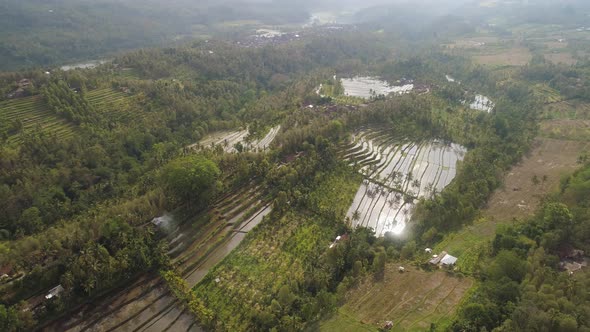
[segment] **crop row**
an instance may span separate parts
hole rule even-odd
[[[260,188],[253,186],[246,187],[215,202],[209,211],[197,216],[177,216],[178,220],[184,220],[172,225],[168,237],[170,250],[169,254],[181,275],[192,287],[204,277],[210,269],[223,259],[245,236],[271,209],[262,196]],[[87,317],[80,317],[80,321],[73,323],[80,329],[96,327],[106,330],[147,330],[152,331],[175,330],[187,330],[194,327],[194,318],[181,307],[177,299],[166,290],[156,278],[140,284],[133,285],[122,293],[113,298],[107,306],[109,310],[95,312]],[[125,301],[120,303],[122,297]]]
[[[103,114],[107,114],[115,120],[124,120],[141,116],[141,108],[134,104],[135,101],[133,97],[123,92],[114,90],[109,88],[103,88],[90,91],[85,95],[90,104],[94,106],[97,111]]]
[[[20,121],[23,132],[40,129],[45,133],[56,135],[62,138],[70,137],[75,133],[76,127],[72,124],[51,112],[48,107],[39,95],[30,97],[5,101],[0,103],[0,117],[7,122],[3,124],[3,128],[8,128],[15,122]],[[9,139],[9,142],[17,142],[21,139],[17,134]]]

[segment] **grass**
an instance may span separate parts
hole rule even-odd
[[[493,239],[497,226],[502,224],[493,222],[485,218],[480,218],[472,225],[465,227],[460,231],[446,235],[444,239],[434,247],[434,252],[438,253],[444,251],[449,253],[458,258],[456,267],[462,272],[468,274],[475,272],[481,259],[488,253],[491,241]]]
[[[544,58],[550,62],[556,64],[575,65],[578,61],[573,56],[570,52],[561,52],[557,53],[548,53],[544,54]]]
[[[474,55],[473,58],[476,63],[489,66],[521,66],[525,65],[532,59],[532,55],[527,48],[515,45],[515,46],[504,48],[490,52],[482,52]]]
[[[568,120],[565,119],[561,120],[553,120],[543,121],[541,124],[541,135],[544,137],[556,139],[581,141],[585,142],[590,141],[590,120]]]
[[[137,69],[131,68],[124,68],[120,70],[115,74],[117,77],[131,79],[140,79],[141,77],[140,73]]]
[[[339,309],[333,316],[328,319],[321,322],[309,329],[309,331],[324,331],[328,332],[332,331],[337,332],[377,332],[380,330],[374,326],[368,324],[364,324],[358,321],[354,316],[354,314],[350,313],[345,309]]]
[[[471,225],[463,227],[460,231],[446,235],[444,239],[434,248],[436,253],[444,250],[459,258],[457,266],[462,272],[469,274],[476,270],[478,262],[485,256],[489,249],[498,227],[504,227],[520,222],[533,215],[544,196],[556,190],[563,175],[571,173],[578,168],[577,159],[580,154],[590,148],[590,143],[584,142],[539,138],[530,154],[506,174],[504,187],[495,191],[490,199],[486,208],[481,211],[481,216]],[[535,185],[532,179],[535,175],[541,181]]]
[[[452,321],[457,307],[466,292],[470,290],[474,283],[472,279],[467,277],[456,277],[449,273],[441,270],[430,272],[405,265],[406,273],[400,273],[396,270],[400,264],[387,264],[383,280],[375,280],[372,275],[368,275],[361,281],[357,287],[348,292],[345,303],[334,316],[320,323],[320,331],[338,331],[346,325],[358,327],[358,330],[350,329],[350,331],[375,331],[387,321],[392,321],[394,326],[392,331],[428,331],[433,323],[438,330],[443,330]]]
[[[560,119],[567,120],[590,120],[590,104],[582,101],[576,100],[569,100],[553,103],[544,107],[541,118],[543,120],[556,120]]]

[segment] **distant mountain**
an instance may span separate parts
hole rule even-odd
[[[305,21],[309,15],[306,10],[298,6],[287,6],[275,3],[254,0],[210,1],[169,0],[171,1],[139,0],[2,0],[0,4],[0,70],[12,70],[24,67],[52,65],[72,61],[104,56],[109,53],[122,50],[168,43],[181,36],[188,37],[209,32],[209,27],[224,21],[253,20],[268,24],[279,24]]]

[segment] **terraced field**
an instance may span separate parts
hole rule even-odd
[[[358,165],[365,178],[355,197],[354,201],[347,214],[354,226],[372,227],[378,235],[383,235],[388,232],[398,234],[402,233],[410,219],[415,202],[420,197],[432,195],[443,190],[455,177],[457,162],[463,159],[466,149],[456,144],[450,144],[435,140],[414,141],[398,137],[385,130],[363,130],[354,135],[351,142],[342,148],[340,153],[342,157],[353,165]]]
[[[99,112],[106,114],[113,120],[125,121],[134,119],[142,115],[142,110],[134,101],[134,97],[126,93],[109,88],[102,88],[93,90],[86,93],[86,98],[91,105]]]
[[[371,96],[388,95],[391,93],[400,94],[410,93],[414,88],[414,84],[406,84],[398,86],[392,86],[387,82],[371,77],[355,77],[353,78],[346,78],[341,80],[345,95],[348,96],[363,98],[368,100]]]
[[[563,98],[561,96],[558,91],[545,84],[537,84],[533,86],[533,94],[537,97],[541,99],[546,104],[556,103],[562,101]]]
[[[267,150],[272,142],[280,131],[281,127],[280,125],[270,129],[270,130],[264,138],[249,142],[245,141],[249,133],[248,129],[237,131],[223,131],[210,134],[201,140],[199,143],[189,146],[189,148],[212,148],[216,146],[221,146],[226,153],[237,153],[236,144],[241,143],[245,151],[263,151]]]
[[[124,68],[120,70],[116,73],[117,78],[118,77],[130,79],[139,79],[141,76],[138,70],[137,70],[133,68]]]
[[[469,107],[474,110],[483,111],[488,113],[492,112],[495,106],[495,103],[489,98],[485,96],[478,94],[477,94],[473,102],[469,104]]]
[[[245,188],[240,191],[222,198],[212,206],[210,210],[199,216],[190,218],[185,222],[170,221],[166,228],[170,231],[167,237],[170,244],[169,254],[178,270],[191,288],[206,276],[210,269],[223,260],[245,238],[246,234],[261,222],[265,216],[271,212],[270,204],[261,194],[261,190],[253,185]],[[194,321],[193,316],[182,308],[177,300],[171,295],[158,277],[145,277],[124,290],[105,299],[97,306],[95,305],[84,308],[72,320],[57,322],[51,329],[63,331],[201,331]]]
[[[33,96],[24,98],[14,99],[0,102],[0,119],[3,121],[0,124],[0,130],[8,129],[14,123],[18,121],[22,123],[23,132],[40,130],[45,133],[57,136],[61,138],[67,138],[73,136],[76,131],[76,126],[68,121],[57,116],[47,107],[41,96]],[[20,135],[16,134],[9,138],[9,142],[16,142],[20,140]]]
[[[367,277],[355,288],[346,295],[346,302],[335,317],[321,323],[319,330],[329,332],[344,331],[335,320],[345,317],[357,326],[363,327],[349,331],[372,331],[371,327],[382,327],[386,321],[392,321],[394,325],[392,331],[429,331],[432,323],[440,327],[445,325],[452,318],[457,307],[466,291],[472,287],[474,281],[470,278],[459,278],[453,277],[443,271],[429,272],[406,266],[406,272],[400,274],[397,270],[399,265],[388,264],[384,276],[384,280],[376,282],[372,276]]]

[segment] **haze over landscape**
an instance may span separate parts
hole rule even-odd
[[[2,0],[0,10],[0,331],[482,331],[590,331],[590,25],[590,2],[583,0],[299,0]]]

